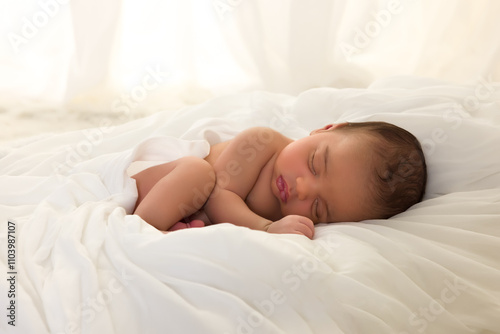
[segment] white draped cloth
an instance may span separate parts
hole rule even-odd
[[[173,114],[164,111],[117,127],[108,126],[17,141],[0,149],[0,273],[17,272],[0,281],[1,303],[4,308],[0,333],[134,333],[375,334],[493,334],[500,333],[500,182],[500,118],[500,85],[452,86],[411,77],[379,80],[367,89],[343,89],[323,88],[308,90],[297,97],[261,92],[223,96]],[[293,138],[307,136],[310,130],[332,122],[384,120],[409,129],[422,142],[430,176],[424,201],[391,219],[317,225],[314,241],[299,235],[280,235],[224,224],[163,234],[131,213],[137,196],[135,182],[125,171],[133,160],[163,161],[186,155],[206,156],[209,143],[225,141],[248,126],[269,126]],[[15,257],[7,257],[7,243],[15,245]],[[7,313],[15,319],[16,328],[8,324]],[[15,309],[11,315],[5,305],[13,301]],[[475,109],[467,105],[468,101],[479,101]],[[16,292],[16,297],[6,294],[11,289]]]

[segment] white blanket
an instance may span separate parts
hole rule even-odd
[[[311,89],[296,97],[260,92],[219,97],[199,106],[182,109],[173,115],[164,112],[113,128],[100,128],[57,135],[47,135],[16,142],[0,149],[0,267],[5,276],[0,281],[1,303],[0,332],[17,333],[285,333],[398,333],[500,333],[500,93],[500,87],[484,80],[474,87],[452,86],[423,79],[403,77],[379,81],[367,89]],[[206,156],[210,144],[228,139],[245,128],[259,125],[272,127],[295,139],[306,135],[312,130],[334,121],[385,120],[409,129],[422,141],[429,169],[429,181],[425,201],[390,219],[318,226],[314,241],[297,235],[275,235],[226,224],[162,234],[131,213],[137,195],[134,182],[126,173],[132,161],[167,161],[185,155]]]

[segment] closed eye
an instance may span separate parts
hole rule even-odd
[[[319,222],[320,219],[318,211],[318,204],[319,200],[317,199],[316,198],[313,204],[313,210],[312,210],[314,214],[313,215],[314,217],[315,215],[318,222]]]
[[[325,174],[329,173],[328,172],[328,164],[329,150],[329,146],[327,146],[324,153],[324,166]]]
[[[311,156],[310,160],[309,161],[309,166],[310,170],[313,175],[316,175],[317,173],[314,167],[314,160],[316,153],[316,149]]]

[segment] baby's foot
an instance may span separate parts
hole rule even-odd
[[[203,221],[201,220],[193,220],[187,223],[181,222],[179,222],[175,223],[172,227],[167,230],[169,231],[174,231],[189,228],[195,228],[204,227],[205,225]]]

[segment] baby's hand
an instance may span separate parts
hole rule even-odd
[[[314,235],[314,223],[308,218],[303,216],[297,215],[288,215],[279,220],[274,222],[268,227],[267,232],[274,233],[285,233],[300,234],[305,236],[311,239]]]

